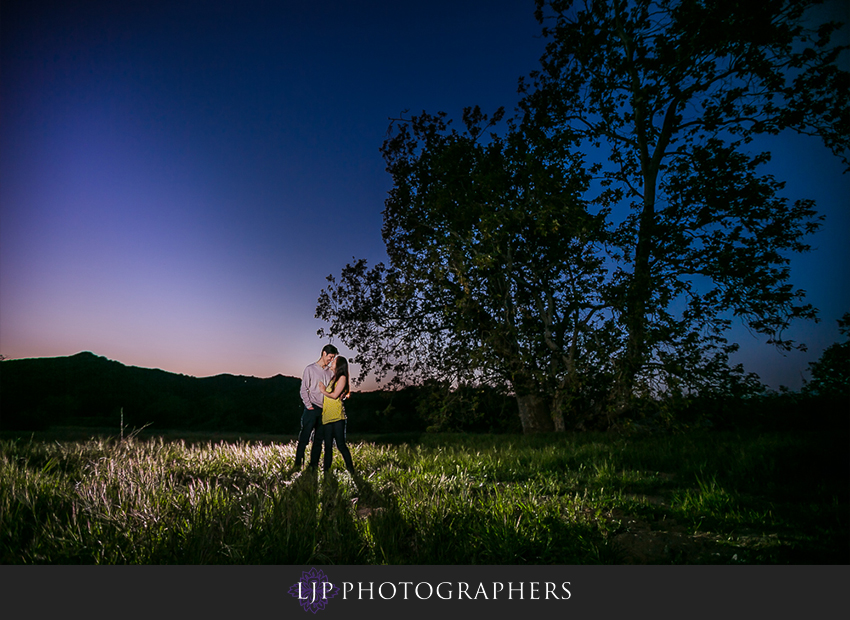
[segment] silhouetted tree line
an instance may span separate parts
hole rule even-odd
[[[222,432],[228,431],[279,434],[294,434],[299,430],[302,406],[299,394],[300,378],[281,376],[266,378],[227,375],[199,378],[157,370],[129,366],[86,352],[68,357],[4,360],[0,365],[0,430],[42,430],[52,426],[76,426],[119,429],[122,422],[128,431],[150,425],[150,430],[188,430]],[[511,398],[490,391],[458,392],[448,406],[444,403],[432,414],[427,406],[442,386],[430,386],[393,391],[355,392],[345,404],[350,418],[349,432],[366,433],[422,432],[428,430],[495,432],[518,430],[513,423],[516,417]]]
[[[266,379],[229,375],[201,378],[129,366],[87,352],[68,357],[0,361],[0,430],[43,430],[53,426],[77,426],[118,430],[122,421],[127,432],[147,426],[153,431],[177,430],[294,434],[299,430],[302,407],[299,395],[300,379],[280,375]],[[726,392],[690,397],[676,395],[663,399],[644,399],[614,430],[631,433],[676,432],[691,430],[831,430],[847,433],[850,427],[850,340],[830,346],[818,361],[810,365],[812,379],[799,391]],[[522,433],[515,397],[487,387],[454,387],[444,382],[430,381],[422,385],[393,390],[354,393],[345,405],[350,418],[348,433],[398,433],[445,432]],[[839,322],[842,334],[847,335],[849,314]]]

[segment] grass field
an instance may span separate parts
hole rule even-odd
[[[73,438],[67,433],[0,439],[0,561],[5,564],[761,564],[850,564],[850,479],[847,437],[834,434],[754,434],[711,433],[630,437],[586,433],[551,436],[444,435],[349,437],[357,475],[346,473],[337,454],[330,474],[293,471],[294,438],[133,437],[122,441],[114,437]]]

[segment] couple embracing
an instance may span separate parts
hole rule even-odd
[[[318,361],[307,366],[303,374],[300,392],[304,407],[301,419],[301,429],[298,439],[295,458],[295,468],[300,469],[303,463],[306,448],[312,433],[313,437],[310,459],[310,467],[314,469],[318,467],[323,441],[325,450],[323,468],[326,473],[330,470],[332,462],[332,449],[335,442],[349,472],[354,473],[354,468],[350,452],[345,442],[346,428],[346,419],[343,400],[349,394],[350,380],[347,358],[338,355],[337,347],[327,344],[322,350],[321,356]]]

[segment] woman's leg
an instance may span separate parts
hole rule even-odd
[[[346,443],[346,428],[347,420],[342,420],[333,423],[334,431],[334,438],[336,442],[336,446],[343,458],[348,471],[354,473],[354,467],[350,451]]]
[[[324,452],[323,471],[327,473],[330,469],[332,464],[332,450],[334,438],[334,428],[337,423],[332,423],[323,425],[324,437]]]

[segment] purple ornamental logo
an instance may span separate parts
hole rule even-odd
[[[331,583],[323,572],[312,567],[309,571],[302,572],[301,579],[290,587],[289,593],[298,599],[301,606],[307,611],[315,613],[325,608],[329,599],[339,594],[339,588]]]

